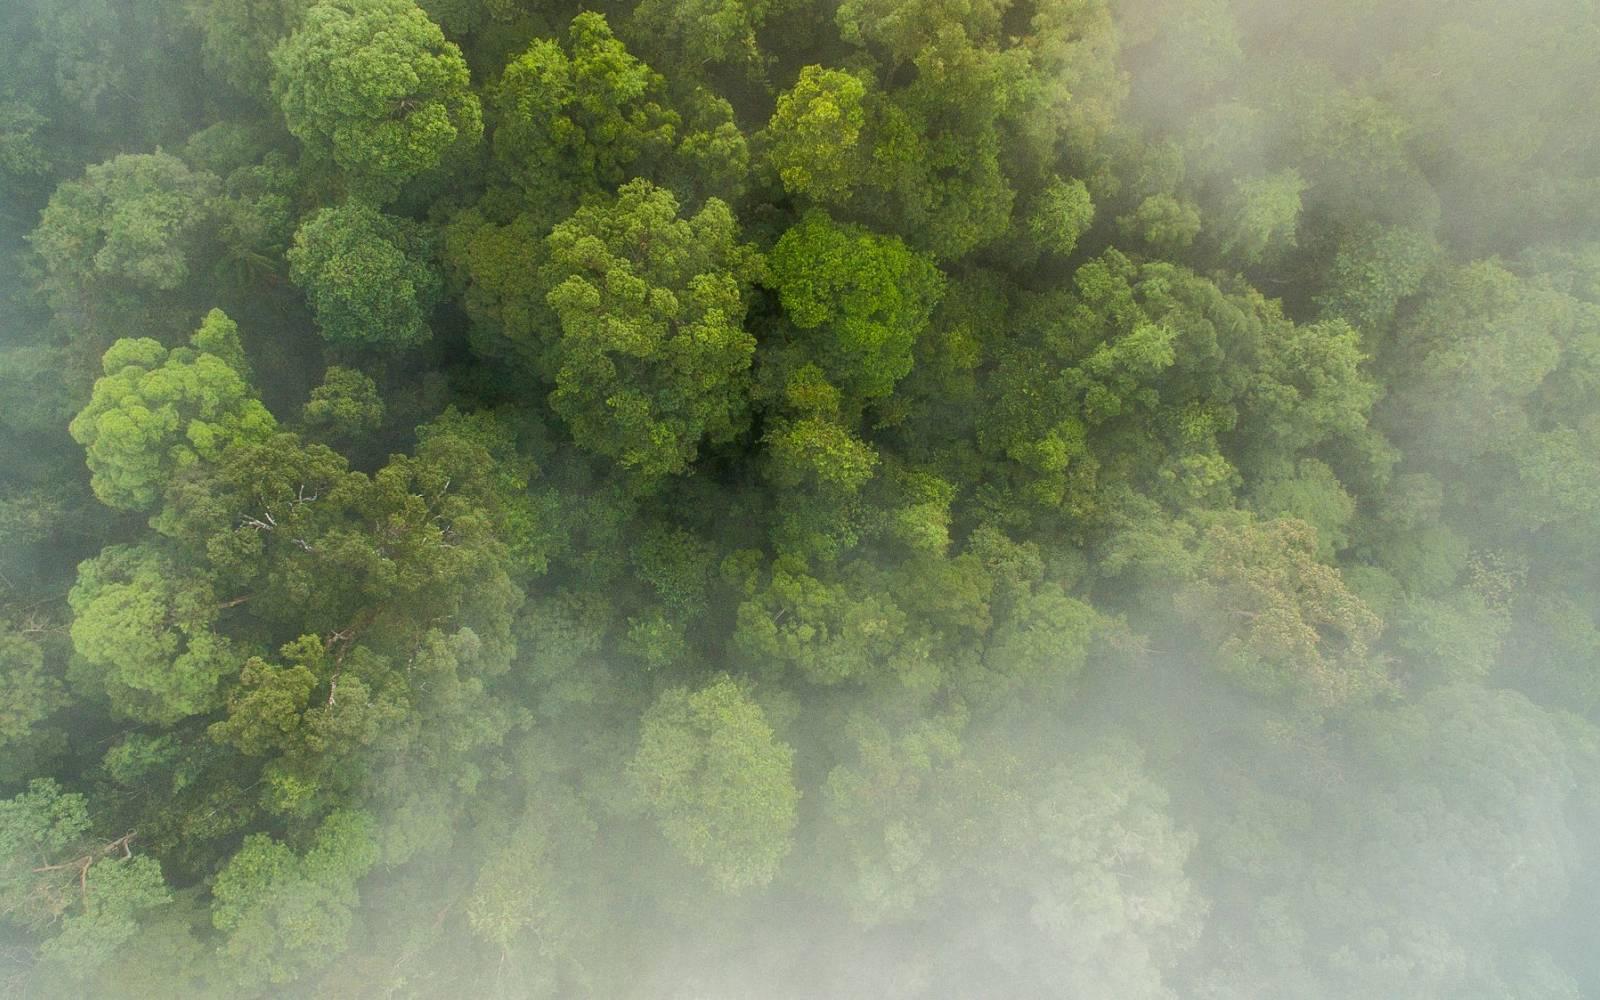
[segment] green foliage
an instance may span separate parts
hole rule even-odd
[[[800,355],[815,362],[856,401],[886,396],[911,368],[913,345],[935,308],[944,286],[943,276],[926,257],[911,252],[896,238],[877,235],[861,227],[837,224],[819,209],[806,214],[799,224],[785,232],[768,256],[768,272],[789,320],[801,330],[817,332],[802,335]]]
[[[279,40],[289,34],[312,5],[312,0],[195,0],[187,6],[191,18],[202,34],[201,51],[208,69],[234,87],[253,98],[264,101],[268,99],[272,72],[271,52]]]
[[[858,146],[865,122],[864,100],[867,88],[861,79],[844,71],[805,66],[794,86],[778,97],[775,112],[764,133],[769,148],[767,155],[787,192],[825,203],[845,200],[864,166]]]
[[[1437,248],[1425,234],[1403,229],[1374,229],[1358,235],[1342,245],[1330,269],[1330,285],[1318,301],[1326,313],[1343,318],[1359,329],[1373,333],[1387,330],[1401,302],[1418,292],[1437,254]]]
[[[1305,458],[1294,467],[1286,467],[1274,472],[1265,472],[1252,492],[1251,508],[1266,520],[1285,517],[1301,520],[1316,530],[1319,560],[1331,562],[1335,554],[1345,548],[1349,540],[1347,529],[1355,513],[1355,500],[1345,489],[1329,466],[1315,458]]]
[[[1252,0],[646,0],[594,9],[504,0],[14,0],[0,10],[0,684],[0,994],[47,997],[1015,997],[1570,1000],[1595,994],[1600,751],[1600,139],[1578,119],[1600,94],[1600,28],[1589,1],[1270,5]]]
[[[441,279],[430,260],[432,251],[426,231],[408,220],[386,216],[361,201],[349,201],[338,207],[319,211],[300,226],[286,255],[292,280],[303,286],[324,337],[334,344],[399,348],[414,347],[429,338],[429,315],[442,293]]]
[[[351,907],[360,901],[355,884],[377,861],[372,818],[359,812],[334,812],[319,826],[303,855],[264,834],[252,835],[222,869],[213,885],[213,923],[228,936],[223,947],[232,975],[248,990],[289,982],[299,974],[329,964],[352,924]]]
[[[91,400],[69,425],[74,439],[85,447],[95,495],[108,505],[132,510],[152,508],[170,476],[197,463],[215,461],[231,442],[261,440],[276,428],[272,415],[260,404],[238,367],[244,358],[232,322],[215,310],[192,340],[196,347],[166,350],[149,338],[117,341],[103,358],[104,376],[96,381]],[[202,343],[222,354],[210,353]]]
[[[1089,230],[1094,217],[1094,206],[1088,187],[1080,180],[1067,181],[1055,176],[1041,192],[1025,223],[1028,238],[1042,250],[1064,256],[1070,255],[1085,232]]]
[[[170,901],[171,895],[163,879],[160,866],[148,856],[96,860],[84,870],[84,884],[93,886],[92,892],[85,891],[80,912],[64,918],[59,933],[42,946],[40,954],[45,961],[62,967],[69,978],[82,980],[91,977],[121,947],[136,935],[147,916],[146,912]]]
[[[0,803],[0,917],[38,930],[51,929],[39,952],[41,960],[70,981],[86,981],[137,933],[146,913],[172,899],[158,864],[151,858],[130,853],[131,833],[109,844],[88,839],[90,820],[83,796],[64,792],[50,779],[34,779],[26,791]]]
[[[777,740],[761,708],[737,682],[724,676],[696,691],[678,687],[664,692],[643,718],[638,748],[629,769],[668,843],[691,865],[704,869],[717,888],[732,893],[768,884],[790,849],[799,795],[792,782],[793,750]]]
[[[45,665],[45,652],[40,644],[8,630],[0,636],[0,750],[19,747],[33,735],[37,725],[67,703],[61,682]]]
[[[775,423],[765,439],[770,460],[769,476],[776,485],[790,487],[812,482],[847,493],[854,493],[872,476],[877,460],[876,453],[834,420],[814,416]]]
[[[947,875],[934,843],[943,837],[932,802],[961,752],[960,734],[966,718],[961,713],[924,720],[900,733],[892,733],[880,722],[865,715],[852,715],[845,728],[853,753],[829,772],[824,789],[826,816],[822,833],[826,849],[843,856],[844,864],[830,874],[857,920],[869,927],[890,919],[911,917],[940,887]]]
[[[1560,363],[1563,328],[1574,320],[1566,302],[1549,290],[1521,280],[1496,263],[1485,261],[1463,267],[1447,275],[1418,306],[1415,315],[1395,335],[1393,364],[1406,375],[1406,384],[1396,400],[1404,432],[1437,455],[1467,460],[1499,448],[1528,429],[1528,415],[1521,404]]]
[[[571,894],[581,891],[570,873],[557,866],[564,837],[592,835],[592,828],[565,815],[570,803],[556,801],[526,812],[511,832],[504,845],[490,854],[480,872],[467,905],[467,921],[475,934],[500,948],[502,954],[509,954],[515,944],[525,944],[524,935],[535,937],[539,957],[547,961],[560,958],[576,928],[571,927]]]
[[[615,200],[588,205],[550,232],[542,278],[560,330],[543,353],[542,367],[554,384],[550,405],[569,425],[579,445],[611,458],[643,481],[684,470],[697,454],[702,439],[725,443],[742,429],[754,340],[742,327],[749,285],[760,274],[760,258],[751,247],[738,242],[734,216],[725,204],[713,199],[691,218],[681,218],[672,194],[640,179],[623,186]]]
[[[470,91],[468,69],[459,51],[411,0],[318,0],[304,15],[298,27],[272,51],[273,92],[291,132],[315,155],[330,158],[347,177],[353,191],[382,202],[392,199],[407,181],[440,165],[448,154],[469,148],[481,137],[482,121],[478,97]]]
[[[1179,254],[1193,243],[1201,228],[1201,217],[1195,207],[1167,194],[1159,194],[1143,199],[1134,210],[1118,218],[1117,225],[1124,237],[1142,243],[1157,257]]]
[[[13,101],[0,102],[0,171],[12,178],[24,178],[49,174],[50,164],[37,138],[37,130],[49,121],[25,103]]]
[[[57,310],[83,316],[89,323],[113,321],[101,314],[123,308],[143,296],[177,290],[190,281],[204,264],[214,201],[219,193],[219,180],[209,173],[191,170],[175,157],[160,152],[152,154],[124,154],[88,168],[82,179],[59,185],[29,239],[44,266],[44,289]]]
[[[1021,953],[1038,966],[1037,980],[1061,983],[1079,993],[1153,998],[1166,995],[1162,969],[1173,955],[1184,953],[1197,937],[1207,905],[1185,871],[1197,840],[1193,834],[1176,828],[1166,815],[1167,793],[1147,775],[1136,749],[1113,742],[1089,748],[1068,763],[1055,765],[1043,775],[1043,789],[1028,813],[1039,850],[1029,859],[1043,869],[1035,883],[1027,860],[1013,877],[1032,889],[1033,902],[1023,934],[1033,944]]]
[[[1320,708],[1339,706],[1372,697],[1388,685],[1384,662],[1370,648],[1383,624],[1344,584],[1336,570],[1315,560],[1315,530],[1303,522],[1285,519],[1266,523],[1214,528],[1204,541],[1204,578],[1180,598],[1186,618],[1215,644],[1218,666],[1250,689],[1268,694],[1284,694]]]
[[[985,666],[994,673],[1012,679],[1017,686],[1026,687],[1040,678],[1072,676],[1082,670],[1090,651],[1090,643],[1100,623],[1093,608],[1069,596],[1057,584],[1040,587],[1018,600],[1008,616],[995,630],[985,651]]]
[[[82,841],[90,826],[86,800],[81,794],[64,792],[54,779],[36,778],[30,781],[26,791],[0,802],[0,878],[0,915],[12,921],[39,928],[46,925],[72,906],[73,899],[52,871],[36,872],[32,869],[50,864],[50,859],[61,857]]]
[[[852,44],[881,48],[890,62],[899,63],[911,59],[926,47],[931,46],[942,31],[951,31],[975,40],[991,38],[999,33],[1004,3],[984,2],[947,7],[935,2],[915,2],[899,8],[888,0],[848,0],[841,4],[835,16],[841,37]]]
[[[739,606],[733,640],[737,651],[767,673],[786,666],[810,683],[824,685],[894,678],[909,686],[926,687],[938,669],[931,661],[926,635],[920,634],[901,606],[882,590],[883,580],[859,564],[837,580],[813,571],[804,561],[789,555],[775,559],[766,573],[750,574],[740,581],[746,598]],[[737,567],[732,557],[723,567],[726,575]]]
[[[644,0],[634,8],[631,23],[635,35],[652,47],[669,54],[674,65],[692,67],[717,62],[757,69],[769,58],[758,47],[757,32],[773,14],[794,6],[792,0],[695,0],[693,4],[669,3],[664,0]]]
[[[359,435],[376,430],[383,420],[384,405],[375,383],[370,377],[357,370],[340,366],[329,366],[321,383],[313,389],[310,397],[302,409],[302,420],[307,426],[336,436]]]
[[[566,48],[554,40],[538,39],[504,70],[494,90],[491,106],[494,125],[493,146],[497,163],[535,203],[567,194],[580,195],[599,188],[614,189],[636,172],[630,168],[659,157],[672,146],[679,116],[666,105],[664,80],[628,52],[599,13],[583,13],[571,20]]]
[[[119,712],[141,721],[169,724],[181,718],[209,711],[218,704],[218,682],[236,666],[229,643],[212,630],[221,603],[206,579],[180,574],[175,565],[158,550],[145,546],[115,546],[79,566],[78,580],[67,597],[74,613],[72,640],[77,655]]]
[[[1277,174],[1237,181],[1220,234],[1220,252],[1248,263],[1258,263],[1270,253],[1279,253],[1295,245],[1297,225],[1302,207],[1301,196],[1307,184],[1294,170]]]

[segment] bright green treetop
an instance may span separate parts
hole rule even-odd
[[[642,172],[634,165],[658,157],[672,146],[679,116],[667,106],[663,77],[628,52],[599,13],[585,12],[571,20],[566,46],[553,39],[539,39],[506,67],[493,92],[494,150],[497,161],[532,199],[568,201],[596,189],[611,188]]]
[[[201,461],[215,460],[229,443],[238,440],[260,440],[275,430],[275,420],[258,400],[237,367],[244,359],[232,321],[214,309],[193,340],[197,348],[166,349],[150,338],[119,340],[103,357],[104,376],[96,381],[92,398],[69,426],[74,439],[85,446],[95,494],[109,506],[135,510],[152,508],[175,471]]]
[[[166,724],[212,709],[219,703],[218,682],[239,666],[228,641],[212,631],[220,603],[205,577],[179,571],[174,562],[152,546],[113,545],[79,567],[77,582],[67,597],[75,615],[71,633],[76,654],[105,690],[117,712],[139,720]]]
[[[727,441],[743,427],[754,338],[742,328],[748,284],[759,274],[760,258],[751,247],[737,242],[735,220],[727,205],[713,198],[692,218],[680,218],[675,197],[644,180],[625,184],[614,201],[586,205],[547,237],[548,260],[543,269],[549,304],[559,319],[559,331],[544,352],[544,369],[557,385],[549,400],[581,446],[610,457],[643,479],[680,472],[696,457],[701,439]]]
[[[859,145],[866,120],[864,105],[866,86],[859,77],[847,72],[813,65],[804,67],[793,87],[778,97],[776,109],[765,131],[769,159],[787,191],[825,203],[842,202],[859,179],[864,162]]]
[[[800,349],[857,401],[883,397],[911,370],[913,342],[926,325],[944,289],[944,276],[927,257],[910,251],[898,238],[879,235],[859,226],[836,223],[823,211],[813,210],[783,235],[768,257],[770,277],[791,322],[810,335],[802,334]]]
[[[482,133],[481,111],[461,52],[411,0],[321,0],[306,13],[299,28],[273,51],[273,91],[290,130],[315,154],[331,158],[347,176],[355,189],[382,200],[393,196],[408,180],[441,164],[448,150],[475,142]]]

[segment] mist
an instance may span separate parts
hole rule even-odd
[[[24,998],[1038,998],[1074,1000],[1600,1000],[1600,41],[1591,0],[1270,3],[1253,0],[642,0],[585,6],[524,0],[11,0],[0,17],[0,656],[0,996]]]

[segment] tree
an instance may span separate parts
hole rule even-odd
[[[1220,227],[1220,254],[1237,258],[1247,264],[1257,264],[1296,245],[1296,230],[1302,206],[1301,197],[1307,183],[1297,172],[1290,170],[1279,173],[1237,181],[1234,191],[1227,204],[1226,215]]]
[[[1600,982],[1600,526],[1600,132],[1582,118],[1600,94],[1597,0],[1280,4],[1259,0],[12,0],[0,3],[0,849],[0,997],[152,997],[1052,997],[1142,1000],[1576,1000]]]
[[[936,810],[937,797],[961,752],[961,733],[968,720],[965,712],[921,720],[897,732],[863,712],[850,716],[843,729],[849,744],[849,755],[829,772],[823,789],[824,809],[820,846],[824,858],[838,857],[825,871],[858,922],[868,927],[890,920],[911,918],[943,889],[951,874]]]
[[[430,338],[429,317],[442,292],[442,279],[430,261],[433,251],[424,228],[408,220],[384,215],[362,201],[351,200],[338,207],[320,210],[300,226],[286,255],[292,280],[304,287],[323,336],[333,344],[402,348],[415,346]]]
[[[944,276],[927,257],[912,252],[897,238],[878,235],[860,226],[836,224],[826,213],[814,209],[780,238],[768,257],[768,272],[790,322],[802,331],[818,331],[801,341],[796,353],[815,363],[848,394],[846,398],[853,404],[888,395],[911,368],[914,341],[926,326],[944,288]]]
[[[1400,303],[1419,291],[1439,252],[1436,243],[1424,233],[1401,228],[1371,227],[1356,234],[1342,243],[1330,268],[1328,288],[1319,296],[1318,303],[1326,314],[1344,319],[1370,337],[1388,330]]]
[[[1409,322],[1397,331],[1389,362],[1406,381],[1393,398],[1391,421],[1398,424],[1397,436],[1424,444],[1429,454],[1442,460],[1463,462],[1503,448],[1530,427],[1524,402],[1559,365],[1564,331],[1573,320],[1568,302],[1551,290],[1523,280],[1492,261],[1481,261],[1447,273],[1428,293]]]
[[[769,884],[790,849],[799,796],[792,779],[793,749],[777,740],[760,707],[737,681],[724,676],[696,691],[676,687],[663,693],[642,720],[640,740],[629,770],[667,840],[689,864],[702,869],[722,891],[736,892]]]
[[[206,578],[180,573],[176,565],[156,548],[141,546],[113,546],[79,566],[78,580],[67,597],[74,613],[72,640],[79,659],[119,713],[138,720],[166,724],[210,710],[220,704],[219,682],[237,667],[230,642],[212,630],[222,605]]]
[[[272,73],[271,53],[276,44],[296,27],[314,0],[196,0],[188,6],[190,17],[202,33],[201,51],[208,69],[244,94],[264,102],[269,99]]]
[[[1089,229],[1094,217],[1095,209],[1091,195],[1086,185],[1080,179],[1066,180],[1054,176],[1040,193],[1026,218],[1026,236],[1041,251],[1068,257],[1077,246],[1078,241]]]
[[[909,4],[897,5],[891,0],[847,0],[838,7],[835,18],[841,36],[846,42],[880,51],[891,67],[906,62],[943,40],[939,36],[946,31],[969,43],[993,42],[999,34],[1005,2],[989,0],[949,7],[935,0],[919,0]]]
[[[634,36],[669,55],[671,65],[687,69],[711,63],[740,65],[756,74],[768,58],[758,47],[757,32],[771,15],[790,6],[793,0],[696,0],[691,4],[668,3],[663,0],[644,0],[634,8],[631,21]]]
[[[0,103],[0,173],[18,182],[50,174],[51,165],[38,137],[38,130],[49,121],[32,107],[19,101],[9,100]]]
[[[317,828],[304,854],[298,854],[288,845],[261,833],[250,836],[219,873],[213,886],[212,918],[217,929],[227,935],[223,947],[231,975],[246,989],[261,989],[270,984],[282,984],[331,963],[341,950],[353,920],[352,908],[360,901],[355,885],[378,861],[373,818],[363,813],[347,810],[331,813]]]
[[[644,180],[624,184],[615,200],[588,204],[550,233],[542,276],[560,329],[542,352],[542,368],[556,386],[549,400],[581,446],[612,458],[641,481],[681,472],[696,458],[702,438],[718,443],[730,440],[743,427],[754,339],[742,327],[749,285],[760,273],[760,258],[751,247],[737,242],[734,216],[725,204],[712,198],[693,218],[680,218],[675,197]]]
[[[1082,996],[1170,998],[1169,973],[1199,937],[1207,903],[1185,871],[1198,839],[1170,819],[1166,790],[1149,777],[1137,749],[1109,740],[1048,768],[1029,812],[1035,826],[1025,841],[1034,847],[1009,877],[1027,893],[1027,925],[1012,932],[1034,945],[1021,949],[1037,980]]]
[[[263,773],[265,803],[271,812],[302,816],[350,799],[364,782],[371,781],[372,763],[368,755],[402,746],[408,715],[413,708],[404,681],[385,660],[364,647],[342,648],[336,639],[331,651],[318,636],[308,635],[282,647],[285,666],[253,656],[242,665],[238,686],[229,693],[226,718],[207,728],[212,741],[229,744],[249,757],[268,758]]]
[[[769,478],[781,487],[812,485],[846,494],[854,493],[869,480],[878,461],[876,453],[833,417],[822,415],[807,415],[795,420],[776,421],[764,438],[769,459]]]
[[[1124,238],[1142,243],[1154,254],[1161,257],[1172,257],[1192,245],[1203,224],[1198,211],[1192,204],[1165,193],[1147,196],[1131,211],[1117,218],[1117,225]]]
[[[1218,667],[1249,689],[1266,695],[1281,695],[1321,710],[1363,702],[1387,690],[1391,684],[1383,658],[1371,649],[1383,623],[1347,586],[1336,569],[1317,562],[1315,530],[1303,522],[1282,519],[1262,524],[1217,525],[1205,536],[1203,553],[1204,577],[1179,597],[1185,618],[1215,643]]]
[[[631,177],[643,174],[673,147],[681,118],[667,103],[664,78],[628,52],[600,13],[584,12],[571,20],[566,48],[554,39],[539,39],[506,67],[491,94],[494,154],[503,172],[519,185],[532,205],[558,206],[553,217],[587,193],[614,190]]]
[[[478,97],[471,92],[468,68],[458,47],[410,0],[320,0],[307,10],[298,28],[272,51],[273,92],[291,132],[315,155],[331,159],[344,172],[353,190],[381,202],[393,198],[407,181],[442,164],[450,150],[470,147],[481,137],[482,123]]]
[[[137,932],[148,912],[172,899],[158,864],[150,857],[132,854],[132,832],[107,843],[89,836],[91,824],[84,796],[65,791],[52,779],[33,779],[24,793],[0,802],[0,918],[36,931],[60,925],[39,949],[42,960],[64,973],[64,978],[79,982],[89,979]]]
[[[1001,163],[1002,132],[1007,114],[1032,87],[1020,51],[998,53],[965,45],[948,36],[914,56],[917,72],[912,82],[899,91],[877,95],[870,103],[869,121],[873,142],[865,189],[854,202],[882,229],[899,233],[914,247],[951,261],[1001,237],[1009,230],[1017,194]]]
[[[65,918],[58,934],[43,945],[41,955],[46,961],[64,969],[67,978],[81,980],[89,979],[126,943],[132,940],[148,919],[148,912],[170,902],[172,895],[163,878],[159,864],[150,857],[125,855],[94,860],[83,872],[84,894],[81,898],[81,911]]]
[[[833,574],[815,570],[799,555],[783,554],[764,567],[755,553],[736,553],[724,561],[724,572],[743,592],[732,637],[735,651],[755,668],[771,675],[789,668],[810,684],[868,683],[892,679],[913,690],[929,691],[938,683],[940,666],[934,657],[925,623],[914,620],[890,593],[886,578],[859,561]]]
[[[1286,454],[1337,441],[1359,441],[1365,432],[1380,390],[1368,371],[1368,357],[1362,349],[1359,335],[1346,322],[1334,320],[1295,326],[1268,312],[1257,340],[1246,349],[1258,352],[1258,369],[1251,375],[1240,400],[1241,419],[1238,437],[1260,452]]]
[[[36,872],[32,869],[50,865],[51,859],[65,856],[85,839],[91,825],[85,797],[78,793],[64,792],[56,781],[47,777],[30,780],[26,791],[0,802],[0,874],[0,916],[25,926],[44,926],[72,906],[72,881],[78,873],[69,867]]]
[[[348,525],[350,497],[361,493],[363,480],[351,476],[346,461],[324,445],[304,445],[292,434],[281,432],[258,439],[235,441],[221,452],[214,463],[187,468],[166,485],[161,511],[152,519],[152,527],[174,541],[187,562],[206,567],[222,587],[250,598],[251,612],[270,621],[343,627],[340,617],[352,614],[346,590],[355,581],[329,578],[324,571],[323,539]]]
[[[176,157],[160,152],[151,154],[123,154],[87,168],[82,179],[66,181],[57,188],[29,239],[45,266],[45,290],[57,311],[82,315],[90,323],[114,321],[113,313],[152,295],[175,292],[189,282],[205,259],[206,240],[221,182],[208,172],[192,170]]]
[[[37,725],[67,703],[59,677],[46,667],[45,651],[42,645],[16,633],[8,623],[2,623],[7,631],[0,632],[0,749],[15,753],[34,735]],[[13,777],[0,768],[0,777]]]
[[[861,140],[866,120],[864,101],[867,86],[860,78],[847,72],[814,65],[803,67],[795,84],[778,97],[776,108],[763,134],[767,149],[767,157],[787,191],[825,204],[846,202],[852,187],[860,181],[863,167]]]
[[[538,802],[510,821],[481,866],[466,906],[467,922],[475,936],[496,945],[506,957],[529,953],[546,970],[539,976],[555,979],[567,964],[580,965],[593,952],[582,941],[589,928],[582,921],[590,914],[577,901],[591,895],[594,887],[583,876],[598,829],[569,787],[552,782],[540,784],[535,794]]]
[[[1314,527],[1318,541],[1318,559],[1330,563],[1336,554],[1349,544],[1348,527],[1355,514],[1356,503],[1327,464],[1313,458],[1305,458],[1293,465],[1286,464],[1262,470],[1250,494],[1251,508],[1264,519],[1287,517],[1302,521]]]
[[[984,663],[988,670],[1011,685],[1026,687],[1047,679],[1072,677],[1082,670],[1089,657],[1091,641],[1102,623],[1092,607],[1066,594],[1058,584],[1044,584],[1018,597],[996,626],[984,653]]]
[[[357,438],[375,431],[383,422],[384,404],[373,379],[358,370],[341,366],[328,366],[321,384],[314,388],[301,413],[302,423],[337,441]]]
[[[118,340],[106,353],[101,364],[106,375],[96,381],[91,400],[69,425],[73,439],[85,447],[95,495],[111,507],[138,510],[154,507],[162,488],[176,471],[202,461],[214,461],[231,441],[262,440],[276,429],[273,417],[255,397],[238,365],[243,359],[235,325],[219,310],[213,310],[188,346],[169,351],[150,338]]]

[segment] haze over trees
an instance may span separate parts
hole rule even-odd
[[[533,997],[1585,1000],[1600,991],[1600,131],[1600,22],[1587,0],[1289,4],[1250,0],[647,0],[598,4],[494,0],[12,0],[0,15],[0,613],[0,995],[38,998]]]

